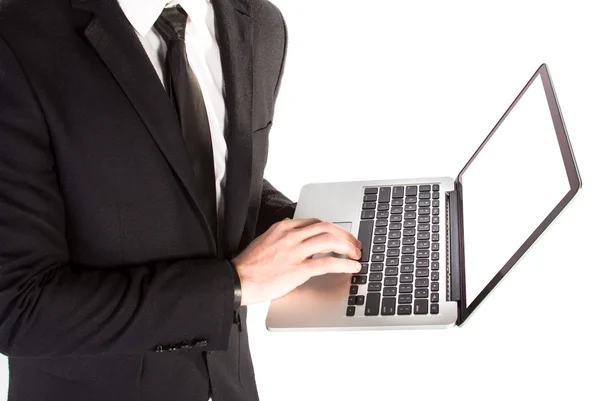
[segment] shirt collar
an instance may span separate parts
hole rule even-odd
[[[210,2],[210,0],[196,0],[192,1],[180,0],[118,0],[121,8],[129,21],[140,36],[145,37],[152,27],[162,12],[165,7],[181,4],[190,16],[192,20],[191,14],[200,6],[206,7],[206,3]]]

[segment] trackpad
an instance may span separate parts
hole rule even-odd
[[[330,257],[343,258],[347,258],[347,255],[340,254],[333,252],[328,252],[330,253],[318,254],[313,255],[313,258]],[[350,222],[333,222],[335,225],[343,229],[348,232],[351,232],[352,223]]]

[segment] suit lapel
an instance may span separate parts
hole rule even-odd
[[[84,31],[84,35],[95,49],[128,97],[161,151],[191,197],[206,231],[211,230],[201,210],[199,200],[202,195],[196,181],[183,138],[177,115],[165,90],[132,27],[115,0],[72,0],[73,7],[93,12],[94,16]]]
[[[253,74],[252,46],[253,32],[250,3],[246,0],[213,0],[215,15],[217,40],[220,50],[225,90],[225,103],[227,114],[226,138],[228,147],[225,199],[225,225],[224,246],[227,257],[231,257],[237,250],[244,229],[244,225],[248,212],[252,171],[252,108]]]

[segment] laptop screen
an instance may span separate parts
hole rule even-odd
[[[544,229],[533,235],[542,226],[547,226],[555,216],[547,220],[564,198],[568,198],[574,185],[578,188],[580,182],[574,183],[573,174],[577,175],[569,145],[550,81],[544,66],[542,66],[489,137],[459,176],[462,191],[464,250],[464,288],[465,307],[472,309],[486,296],[519,258],[518,251],[525,252]],[[540,70],[546,74],[543,80]]]

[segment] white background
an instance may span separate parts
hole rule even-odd
[[[584,183],[583,191],[522,261],[462,328],[428,331],[320,333],[268,333],[265,328],[266,304],[251,307],[249,315],[250,338],[261,401],[330,400],[502,400],[599,400],[599,296],[600,280],[598,254],[600,156],[597,137],[600,133],[600,67],[598,63],[600,16],[594,9],[595,1],[483,1],[323,0],[277,0],[277,4],[285,16],[290,36],[286,71],[272,131],[267,179],[294,200],[303,184],[308,182],[423,177],[445,175],[454,177],[542,61],[548,63]],[[2,358],[0,392],[6,393],[6,358]]]

